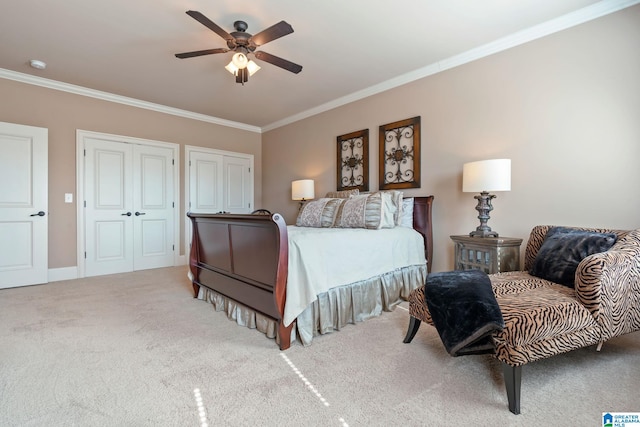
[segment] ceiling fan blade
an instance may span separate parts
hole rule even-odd
[[[224,53],[229,51],[229,49],[225,48],[214,48],[216,49],[211,49],[195,51],[181,53],[175,54],[176,57],[182,59],[200,56],[212,54]]]
[[[228,41],[233,41],[234,39],[230,34],[209,19],[201,13],[197,11],[190,10],[186,12],[186,13],[193,18],[217,34],[224,39]]]
[[[284,21],[280,21],[280,22],[252,36],[250,40],[257,46],[263,45],[271,41],[289,34],[294,31],[291,25]]]
[[[302,70],[302,66],[281,58],[270,54],[263,51],[259,51],[254,53],[256,58],[272,64],[296,74]]]

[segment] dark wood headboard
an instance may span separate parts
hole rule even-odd
[[[419,197],[414,197],[413,228],[423,236],[425,248],[425,255],[427,262],[427,266],[428,272],[431,272],[433,255],[433,244],[432,221],[432,204],[435,196],[431,196]]]

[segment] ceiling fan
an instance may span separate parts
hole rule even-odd
[[[254,35],[246,32],[248,25],[243,21],[234,21],[235,32],[229,33],[210,20],[200,12],[189,10],[187,14],[226,40],[228,48],[218,48],[187,52],[175,54],[176,57],[182,59],[212,54],[224,53],[234,51],[233,59],[225,68],[236,76],[236,82],[244,84],[248,79],[248,77],[261,68],[248,58],[247,54],[253,54],[256,58],[297,74],[302,70],[302,66],[263,51],[255,51],[258,47],[293,32],[292,26],[283,20],[278,23]]]

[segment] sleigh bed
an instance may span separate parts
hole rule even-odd
[[[241,325],[257,329],[278,342],[281,350],[289,348],[292,340],[298,339],[303,345],[309,345],[314,336],[338,330],[346,324],[359,322],[393,309],[397,303],[407,298],[412,290],[424,284],[432,260],[432,238],[431,209],[433,196],[404,198],[404,226],[396,219],[398,226],[381,229],[288,226],[280,214],[264,215],[229,214],[188,214],[192,224],[193,235],[190,256],[190,271],[195,297],[210,302],[217,311],[225,311],[228,317]]]

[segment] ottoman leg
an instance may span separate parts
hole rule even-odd
[[[512,366],[503,362],[503,374],[507,393],[509,410],[516,415],[520,413],[520,402],[521,380],[521,370],[522,366]]]
[[[421,322],[421,321],[412,316],[410,316],[410,322],[409,324],[407,333],[403,341],[405,343],[410,343],[416,334],[420,326]]]

